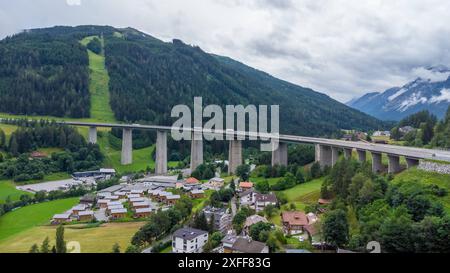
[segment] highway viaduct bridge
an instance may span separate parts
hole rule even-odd
[[[400,161],[400,157],[405,157],[408,168],[418,165],[420,159],[427,159],[445,161],[450,162],[450,151],[428,149],[348,141],[288,135],[275,135],[268,133],[241,132],[232,130],[209,130],[198,128],[175,128],[180,130],[186,130],[192,133],[218,135],[222,135],[223,139],[229,141],[229,173],[235,173],[237,166],[242,164],[243,160],[242,155],[242,140],[246,138],[258,139],[268,141],[273,140],[275,137],[279,142],[278,148],[272,152],[272,165],[288,165],[288,158],[287,143],[297,143],[311,144],[315,145],[316,161],[323,166],[332,166],[337,162],[340,150],[346,158],[351,157],[353,150],[356,150],[360,161],[366,161],[367,152],[370,152],[372,159],[372,171],[379,172],[385,171],[382,162],[382,154],[386,154],[388,158],[388,173],[396,173],[401,171]],[[89,123],[84,122],[57,122],[60,124],[85,127],[89,127],[89,142],[95,144],[97,141],[97,129],[98,127],[123,129],[121,162],[124,166],[132,163],[132,130],[152,130],[157,132],[156,151],[156,162],[155,171],[158,175],[167,173],[167,134],[173,130],[174,128],[169,126],[160,126],[132,124]],[[191,154],[191,171],[195,170],[199,165],[203,163],[203,140],[197,140],[192,137]]]

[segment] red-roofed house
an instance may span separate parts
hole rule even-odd
[[[305,231],[305,227],[309,225],[307,216],[304,212],[296,211],[284,211],[286,212],[282,212],[281,216],[284,230],[288,234],[294,234],[301,233]]]
[[[189,184],[197,184],[201,182],[197,179],[193,177],[190,177],[186,179],[186,183]]]
[[[240,182],[239,186],[241,190],[245,191],[246,190],[252,189],[253,187],[253,183],[251,182]]]

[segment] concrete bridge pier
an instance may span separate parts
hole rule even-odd
[[[167,172],[167,132],[165,131],[159,131],[158,129],[157,133],[156,146],[155,169],[155,173],[158,175],[166,174]]]
[[[332,148],[329,146],[323,145],[319,145],[315,147],[317,148],[318,146],[319,152],[319,162],[321,167],[325,167],[327,166],[331,167],[332,165]]]
[[[315,162],[320,162],[320,146],[319,144],[315,144]]]
[[[123,165],[127,165],[132,164],[132,129],[124,128],[123,131],[122,144],[121,163]]]
[[[342,149],[344,150],[344,158],[346,159],[350,159],[352,156],[352,150],[354,149],[347,148]]]
[[[242,141],[238,140],[231,140],[229,146],[229,156],[228,173],[231,175],[236,173],[236,170],[239,165],[242,165],[243,161],[242,154]]]
[[[366,160],[366,152],[365,150],[361,150],[357,149],[358,158],[360,162],[365,162]]]
[[[89,143],[92,144],[96,144],[97,142],[97,128],[95,127],[89,127]]]
[[[411,168],[415,166],[418,166],[419,164],[419,159],[411,158],[406,157],[407,168]]]
[[[278,165],[283,166],[287,166],[288,164],[288,147],[287,143],[278,142],[278,147],[276,150],[272,151],[272,166]]]
[[[203,164],[203,144],[202,133],[195,133],[195,131],[192,135],[191,148],[191,159],[190,166],[192,173],[199,165]]]
[[[371,152],[372,158],[372,170],[374,173],[378,173],[384,171],[384,167],[382,163],[382,155],[381,153]]]
[[[339,148],[335,147],[331,147],[332,155],[331,162],[333,167],[337,162],[339,157]]]
[[[392,155],[388,154],[389,165],[388,166],[388,172],[393,174],[397,173],[401,171],[400,160],[399,161],[399,156],[395,155]]]

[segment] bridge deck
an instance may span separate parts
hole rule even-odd
[[[183,129],[192,132],[201,132],[214,135],[246,137],[248,138],[266,140],[277,138],[282,142],[315,144],[326,145],[343,148],[359,149],[374,152],[408,157],[418,159],[429,159],[446,161],[450,162],[450,151],[399,146],[348,141],[329,139],[308,137],[289,135],[279,135],[267,133],[242,132],[231,130],[212,130],[214,131],[198,128],[185,128]],[[138,124],[123,124],[101,123],[73,122],[59,122],[60,124],[64,124],[76,126],[97,127],[136,129],[137,130],[155,130],[170,131],[174,129],[182,130],[183,128],[175,128],[168,126],[142,125]]]

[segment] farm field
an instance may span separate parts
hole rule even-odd
[[[136,232],[146,222],[129,222],[127,223],[107,223],[97,227],[82,227],[85,225],[69,225],[65,226],[65,238],[66,242],[75,241],[80,243],[82,253],[107,253],[112,251],[112,247],[117,242],[120,246],[121,252],[124,252],[130,243],[131,238]],[[49,237],[51,246],[55,243],[56,226],[40,226],[32,228],[10,237],[4,240],[0,240],[0,253],[19,253],[28,252],[31,246],[35,243],[39,245],[47,237]]]
[[[26,194],[31,195],[31,193],[26,192],[18,190],[17,190],[15,185],[12,181],[8,180],[2,180],[4,181],[0,181],[0,204],[5,202],[8,197],[12,200],[10,201],[15,201],[19,200],[20,196]]]
[[[71,198],[58,200],[36,204],[27,206],[8,213],[0,217],[0,242],[7,238],[15,235],[23,231],[39,226],[48,224],[54,214],[61,213],[69,209],[79,202],[79,198],[75,198]]]

